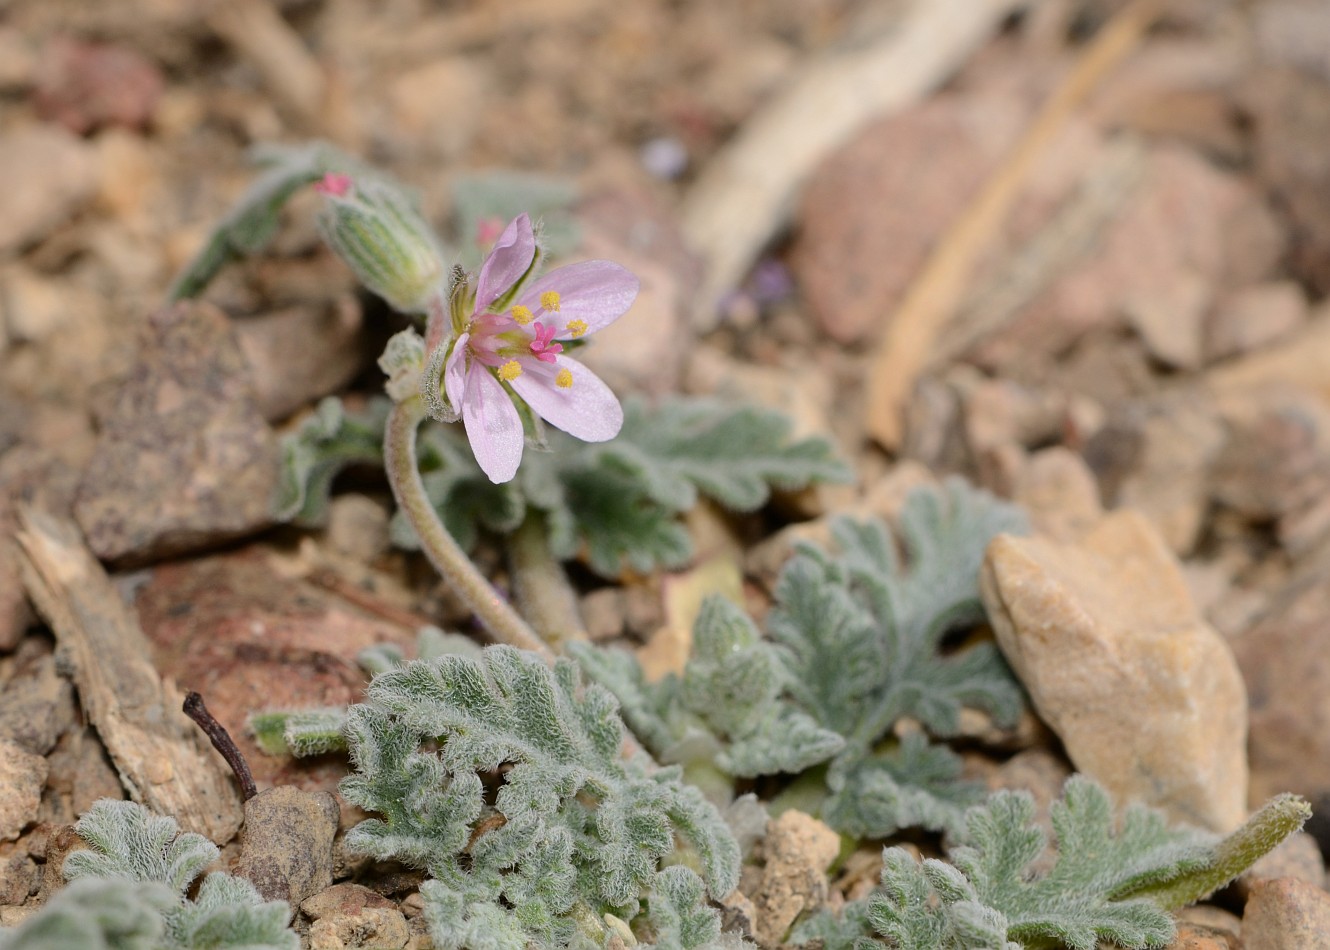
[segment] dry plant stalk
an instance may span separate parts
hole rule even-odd
[[[865,406],[865,426],[870,437],[889,450],[899,449],[903,436],[903,409],[915,384],[927,364],[936,339],[966,295],[975,263],[1006,217],[1032,167],[1065,122],[1111,69],[1136,48],[1161,11],[1163,0],[1132,0],[1099,32],[1072,71],[1039,112],[1013,150],[937,246],[896,311],[869,365]]]
[[[151,661],[151,646],[104,570],[84,544],[75,525],[26,506],[19,509],[20,567],[25,587],[38,610],[55,633],[60,649],[69,659],[82,708],[100,736],[131,798],[158,813],[177,817],[182,827],[224,844],[234,836],[242,821],[241,801],[228,770],[181,708],[183,696],[173,683],[162,680]]]

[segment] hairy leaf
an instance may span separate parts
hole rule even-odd
[[[918,862],[902,848],[886,848],[880,889],[866,901],[849,905],[840,919],[824,913],[799,926],[795,941],[826,938],[826,950],[863,945],[870,929],[901,950],[1017,950],[1048,947],[1092,950],[1106,941],[1133,950],[1163,947],[1174,937],[1174,922],[1168,913],[1179,896],[1172,883],[1202,880],[1215,887],[1248,866],[1302,825],[1309,809],[1290,797],[1280,797],[1261,810],[1245,827],[1224,840],[1194,829],[1169,827],[1160,813],[1135,805],[1116,818],[1105,790],[1085,776],[1072,776],[1050,811],[1056,840],[1055,858],[1046,870],[1033,870],[1050,845],[1036,820],[1033,798],[1027,792],[997,792],[965,814],[964,843],[952,848],[948,863],[933,859]],[[1195,900],[1207,891],[1194,887],[1188,896]]]
[[[694,787],[682,785],[678,768],[657,769],[642,754],[622,757],[623,727],[612,695],[597,685],[583,687],[570,660],[549,668],[540,658],[506,647],[490,647],[477,660],[452,654],[413,663],[379,674],[370,685],[366,703],[350,708],[346,732],[356,773],[342,782],[346,799],[381,816],[361,823],[346,836],[349,847],[426,868],[436,880],[427,903],[431,931],[441,946],[503,946],[512,933],[543,946],[571,946],[578,914],[637,913],[639,900],[657,877],[661,860],[674,853],[676,835],[689,844],[712,896],[729,893],[738,879],[739,849],[722,818]],[[491,909],[509,907],[503,929],[490,927]],[[498,773],[503,779],[488,806],[482,777],[491,782]],[[486,927],[495,943],[477,943]]]
[[[313,414],[282,441],[282,464],[274,514],[278,519],[308,526],[320,525],[326,520],[333,479],[346,468],[358,464],[381,464],[383,432],[389,406],[387,399],[372,399],[362,414],[349,415],[336,397],[328,397],[321,401]]]

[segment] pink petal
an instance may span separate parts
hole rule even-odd
[[[629,309],[636,297],[640,286],[638,278],[625,268],[610,261],[592,260],[561,267],[535,281],[522,295],[520,302],[536,312],[540,306],[539,299],[542,292],[553,290],[560,294],[560,312],[539,314],[540,321],[557,325],[559,339],[571,338],[565,327],[570,320],[579,319],[587,324],[587,333],[594,332],[610,324]]]
[[[470,335],[464,332],[456,339],[453,351],[448,356],[443,375],[444,390],[454,411],[461,413],[465,395],[467,362],[466,357]]]
[[[593,442],[607,441],[617,435],[623,423],[623,410],[612,390],[590,370],[578,361],[560,355],[556,365],[545,364],[534,359],[521,359],[523,373],[511,382],[513,388],[537,414],[556,427],[584,441]],[[554,381],[558,371],[565,368],[573,374],[573,384],[569,389],[559,388]]]
[[[460,408],[467,435],[477,462],[493,483],[508,482],[516,473],[523,453],[524,435],[519,414],[510,397],[496,377],[480,364],[474,364],[466,374],[466,388]]]
[[[525,212],[509,223],[482,264],[477,283],[476,312],[483,312],[499,297],[511,288],[529,269],[535,256],[535,240],[529,216]]]

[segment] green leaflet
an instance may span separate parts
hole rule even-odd
[[[1022,707],[1020,688],[992,644],[981,644],[954,653],[945,648],[946,635],[982,620],[977,571],[989,541],[997,532],[1023,529],[1020,511],[954,479],[938,490],[920,489],[910,496],[900,515],[899,540],[883,523],[836,522],[837,554],[804,545],[786,565],[778,581],[765,639],[739,609],[719,599],[707,602],[695,625],[693,651],[682,677],[667,676],[658,684],[646,684],[631,657],[581,645],[571,648],[591,676],[618,695],[628,724],[651,750],[666,761],[707,761],[738,777],[797,772],[828,762],[821,816],[842,832],[861,837],[883,837],[900,827],[955,828],[981,791],[959,781],[960,761],[950,750],[914,734],[893,747],[879,748],[898,720],[909,716],[938,738],[956,733],[962,707],[982,709],[1003,725],[1014,722]]]
[[[300,945],[297,935],[286,926],[291,910],[284,901],[265,902],[248,880],[220,873],[208,874],[193,901],[184,896],[192,881],[220,854],[214,844],[198,834],[180,832],[175,819],[152,814],[136,803],[102,799],[76,824],[76,831],[93,847],[68,854],[63,871],[72,883],[14,932],[0,932],[0,948],[7,950],[214,950],[293,950]]]
[[[1036,822],[1033,798],[1025,792],[999,792],[966,813],[962,844],[950,849],[950,863],[931,858],[919,863],[902,848],[886,848],[880,889],[866,901],[847,907],[839,919],[825,913],[801,924],[793,934],[796,943],[822,937],[826,950],[864,946],[871,931],[895,947],[916,950],[1033,950],[1058,947],[1092,950],[1104,940],[1132,950],[1164,947],[1174,938],[1174,922],[1167,911],[1199,898],[1230,880],[1302,825],[1309,813],[1306,803],[1284,795],[1265,806],[1240,830],[1223,839],[1191,829],[1169,827],[1160,813],[1137,806],[1126,808],[1116,821],[1107,793],[1087,776],[1069,778],[1061,800],[1052,806],[1051,814],[1057,845],[1057,858],[1045,872],[1030,871],[1050,844]]]
[[[521,939],[552,947],[569,947],[596,936],[607,913],[631,920],[656,881],[662,860],[674,852],[676,835],[688,843],[702,870],[697,885],[716,897],[732,891],[738,877],[739,849],[723,820],[697,789],[681,784],[679,769],[654,769],[643,754],[622,758],[623,729],[613,697],[599,685],[582,686],[573,663],[560,660],[552,671],[540,658],[506,647],[490,647],[477,660],[451,654],[386,671],[371,682],[366,703],[350,708],[346,731],[355,773],[343,781],[342,794],[350,801],[381,816],[358,824],[346,837],[349,848],[426,868],[433,877],[426,904],[432,934],[442,947],[506,947]],[[504,771],[492,805],[487,805],[483,777],[502,767]],[[675,910],[693,930],[714,912]],[[511,908],[498,924],[500,906]]]
[[[615,577],[626,567],[642,572],[684,565],[693,554],[689,537],[677,517],[704,495],[736,510],[751,511],[765,503],[772,488],[796,489],[819,482],[848,480],[849,469],[832,455],[830,445],[819,438],[790,442],[788,421],[779,413],[748,407],[725,406],[711,401],[676,399],[649,410],[640,399],[625,402],[626,422],[620,436],[607,443],[587,445],[557,432],[550,433],[548,452],[528,452],[516,479],[500,485],[491,483],[476,465],[461,427],[425,424],[418,441],[419,462],[426,491],[448,530],[464,549],[472,547],[483,530],[504,535],[517,529],[531,508],[544,514],[553,555],[568,560],[584,551],[591,568],[606,577]],[[333,478],[350,464],[379,464],[387,402],[375,399],[362,414],[350,415],[331,397],[284,442],[282,479],[275,508],[278,518],[316,526],[325,520]],[[410,527],[399,515],[392,523],[393,542],[409,550],[418,546]]]

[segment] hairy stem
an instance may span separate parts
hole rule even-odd
[[[530,512],[508,542],[509,563],[515,601],[521,614],[528,619],[548,645],[557,653],[568,641],[589,639],[574,593],[561,564],[551,553],[546,529],[540,513]]]
[[[497,641],[522,649],[534,651],[549,660],[552,655],[542,640],[481,574],[444,527],[427,495],[419,473],[416,454],[417,428],[425,416],[423,402],[417,395],[394,405],[387,422],[384,447],[385,470],[398,505],[410,521],[425,553],[442,578],[460,595]]]

